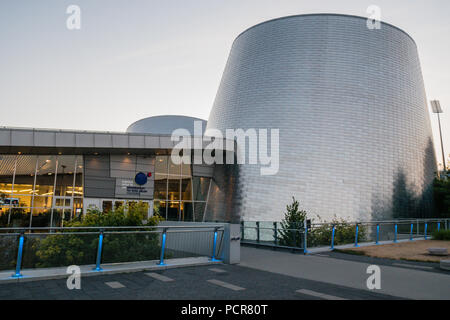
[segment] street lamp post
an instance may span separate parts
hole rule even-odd
[[[439,131],[440,133],[441,148],[443,160],[444,173],[446,172],[446,168],[445,155],[444,151],[442,133],[441,128],[440,117],[440,113],[443,113],[443,111],[438,100],[433,100],[432,102],[431,100],[432,112],[437,114],[438,118]]]

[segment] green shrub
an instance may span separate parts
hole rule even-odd
[[[332,226],[335,225],[335,232],[334,245],[339,245],[353,243],[355,240],[356,225],[349,223],[343,219],[339,219],[335,217],[331,222],[324,223],[317,227],[311,230],[308,234],[308,246],[314,247],[319,246],[327,246],[331,245],[332,230]],[[358,242],[362,242],[367,241],[367,227],[359,225],[358,236]]]
[[[304,222],[307,214],[306,211],[299,209],[299,202],[293,196],[293,200],[292,204],[286,206],[285,216],[281,223],[281,227],[278,238],[278,243],[283,246],[298,247],[302,247],[303,245]]]
[[[441,240],[450,241],[450,230],[444,230],[440,229],[442,230],[438,231],[437,230],[432,233],[433,240]]]
[[[38,234],[26,237],[24,248],[23,267],[31,268],[42,267],[55,267],[72,265],[95,264],[98,246],[98,234],[76,234],[87,230],[73,230],[65,230],[54,235],[39,236]],[[160,250],[159,245],[159,235],[155,233],[137,234],[105,234],[103,239],[102,256],[102,262],[121,262],[151,260],[158,258]],[[157,215],[147,219],[147,206],[141,202],[126,209],[122,207],[115,210],[104,213],[98,210],[88,210],[87,214],[72,221],[65,223],[65,227],[88,227],[143,226],[156,226],[163,219]]]

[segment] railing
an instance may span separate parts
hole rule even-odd
[[[287,225],[280,222],[266,221],[255,221],[257,222],[245,221],[241,221],[241,243],[245,245],[264,246],[290,249],[293,251],[302,251],[307,254],[309,248],[323,247],[328,246],[332,249],[337,245],[346,245],[353,244],[353,246],[358,247],[360,243],[368,243],[373,242],[377,244],[389,242],[407,241],[412,241],[416,239],[428,239],[435,230],[446,229],[450,229],[450,219],[400,219],[396,220],[391,220],[360,222],[338,223],[309,223],[305,222],[298,225],[292,224]]]
[[[157,260],[157,264],[162,266],[166,265],[166,259],[172,258],[208,256],[214,261],[218,261],[221,256],[224,231],[224,225],[168,226],[132,226],[110,227],[49,227],[27,228],[0,228],[0,270],[16,269],[12,277],[22,277],[22,268],[59,267],[71,265],[85,265],[95,263],[94,271],[102,271],[102,263],[110,263]]]

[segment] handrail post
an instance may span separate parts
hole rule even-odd
[[[424,238],[426,241],[427,239],[427,230],[428,224],[426,221],[425,223]]]
[[[96,263],[96,267],[93,269],[96,271],[101,271],[103,270],[100,265],[101,263],[102,248],[103,240],[103,234],[104,230],[102,229],[101,229],[99,234],[98,249]]]
[[[167,265],[164,262],[165,242],[166,243],[167,228],[165,228],[163,229],[162,238],[161,251],[160,258],[160,262],[157,264],[161,266]]]
[[[256,223],[257,239],[256,238],[258,244],[260,241],[260,222],[258,221]]]
[[[359,247],[358,242],[358,236],[359,226],[360,225],[356,224],[355,233],[355,243],[354,245],[355,247]]]
[[[335,230],[335,225],[332,225],[332,233],[331,246],[331,250],[334,250],[334,246]]]
[[[379,234],[380,226],[381,225],[377,224],[376,229],[376,245],[380,244],[379,243]]]
[[[413,241],[413,223],[411,223],[410,232],[410,241]]]
[[[242,241],[245,239],[244,234],[245,236],[245,230],[244,221],[241,221],[241,233]]]
[[[392,242],[397,243],[397,237],[398,227],[397,222],[394,227],[394,241]]]
[[[304,222],[304,254],[307,254],[308,253],[307,246],[307,236],[308,232],[307,227],[307,220],[305,217]]]
[[[277,226],[277,222],[273,222],[274,228],[274,236],[275,244],[277,247],[278,243],[278,233]]]
[[[214,230],[214,236],[213,249],[211,261],[220,261],[220,260],[215,258],[217,242],[217,233],[218,229],[217,226]]]
[[[22,256],[23,252],[24,236],[24,231],[22,230],[20,234],[19,241],[18,253],[16,265],[16,269],[15,274],[12,275],[13,278],[20,278],[24,276],[21,273]]]
[[[438,222],[438,226],[437,230],[439,233],[440,229],[440,222]]]

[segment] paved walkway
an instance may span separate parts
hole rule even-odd
[[[260,304],[264,300],[329,300],[378,299],[394,299],[394,297],[383,295],[379,293],[356,289],[286,276],[234,265],[217,264],[213,266],[201,266],[170,269],[147,272],[139,272],[103,275],[81,278],[81,289],[68,290],[66,283],[67,279],[62,279],[0,284],[0,300],[35,299],[42,300],[60,300],[65,299],[76,300],[80,299],[97,300],[109,299],[152,300],[256,300]]]
[[[362,257],[359,262],[356,256],[352,260],[335,257],[331,254],[311,255],[293,254],[288,252],[276,251],[246,247],[241,247],[241,266],[289,276],[297,278],[323,282],[355,289],[368,291],[366,283],[369,276],[366,272],[369,265],[376,264],[377,259],[372,259],[370,263]],[[450,299],[450,272],[430,272],[422,262],[419,268],[409,267],[403,267],[403,263],[410,266],[415,264],[399,262],[400,266],[380,264],[381,272],[381,290],[375,291],[388,295],[410,299]]]

